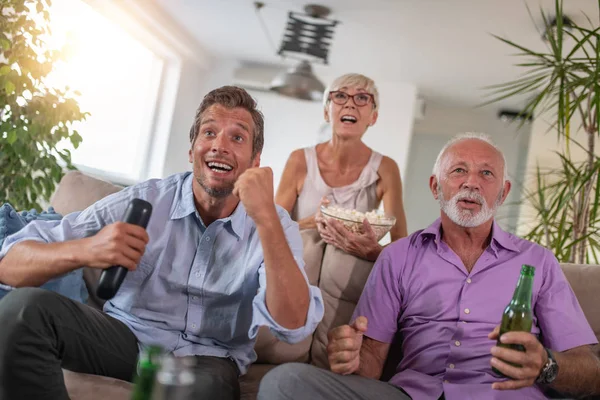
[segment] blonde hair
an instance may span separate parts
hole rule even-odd
[[[374,81],[370,78],[361,74],[353,73],[348,73],[337,78],[325,89],[323,97],[323,104],[326,109],[329,102],[329,93],[332,91],[336,91],[345,87],[354,87],[363,89],[374,96],[374,110],[377,110],[379,106],[379,93]]]

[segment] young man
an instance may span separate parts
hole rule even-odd
[[[488,138],[482,135],[466,134],[453,139],[440,152],[430,179],[431,191],[440,204],[441,217],[430,226],[390,245],[383,251],[374,266],[355,311],[352,324],[335,328],[330,332],[328,349],[331,372],[300,365],[280,366],[261,381],[259,399],[413,399],[543,399],[546,387],[573,395],[600,394],[600,362],[589,345],[598,343],[555,257],[546,249],[503,231],[494,220],[495,211],[504,201],[510,189],[504,157]],[[504,308],[511,298],[523,264],[536,266],[533,293],[534,326],[531,333],[512,332],[502,335],[502,342],[523,345],[525,352],[496,347],[498,328]],[[379,381],[393,339],[398,332],[402,337],[403,358],[390,382]],[[511,379],[501,378],[493,373],[493,366]]]
[[[319,289],[309,286],[303,268],[302,243],[297,224],[274,202],[272,170],[259,167],[263,141],[263,118],[254,101],[243,89],[227,86],[212,91],[203,99],[190,132],[192,173],[177,174],[162,180],[151,180],[125,189],[98,202],[82,212],[68,215],[61,221],[42,224],[33,223],[6,240],[0,254],[0,283],[14,287],[38,286],[52,278],[84,266],[103,269],[116,264],[130,270],[116,296],[105,304],[104,314],[51,292],[35,288],[15,289],[0,302],[0,399],[68,399],[60,368],[130,380],[134,376],[139,345],[158,344],[176,356],[195,356],[196,367],[194,395],[200,398],[237,399],[240,395],[238,378],[256,358],[253,347],[259,325],[267,325],[281,340],[299,342],[313,331],[323,315],[323,305]],[[143,198],[154,206],[147,230],[119,221],[132,198]]]

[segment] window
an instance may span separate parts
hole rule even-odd
[[[56,64],[54,70],[48,78],[50,84],[57,87],[67,86],[80,92],[81,96],[77,98],[81,109],[91,114],[85,121],[74,125],[83,139],[78,149],[72,150],[72,162],[84,172],[90,172],[121,183],[132,183],[146,178],[144,171],[147,156],[151,149],[156,111],[164,64],[163,60],[125,30],[109,20],[81,0],[53,0],[51,9],[52,47],[58,47],[68,44],[67,60]],[[71,144],[64,144],[68,149]]]

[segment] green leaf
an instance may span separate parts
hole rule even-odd
[[[0,129],[5,135],[0,134],[0,201],[8,201],[18,209],[30,209],[48,201],[63,173],[63,169],[73,169],[69,152],[57,149],[57,144],[64,138],[78,145],[82,139],[80,135],[72,130],[72,123],[83,120],[88,114],[81,111],[73,95],[55,87],[47,86],[43,79],[51,71],[55,61],[59,60],[60,52],[46,49],[49,30],[48,22],[52,16],[48,11],[51,2],[47,0],[5,0],[0,7],[0,59],[0,106],[3,110]],[[29,90],[33,96],[24,107],[15,103],[17,94],[23,90]],[[10,69],[13,64],[19,65],[18,71]],[[1,11],[11,8],[9,16]],[[32,11],[38,15],[32,17]]]
[[[82,137],[76,132],[73,132],[73,133],[70,138],[70,140],[74,148],[77,149],[82,141]]]
[[[17,139],[17,132],[14,130],[12,130],[8,132],[7,137],[7,141],[9,145],[10,145],[14,144]]]
[[[5,83],[4,88],[7,94],[12,94],[15,90],[15,85],[12,81],[8,81],[8,79]]]

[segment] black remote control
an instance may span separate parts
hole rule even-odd
[[[128,271],[127,268],[116,265],[108,268],[102,271],[96,292],[97,296],[104,300],[108,300],[114,297],[121,285]],[[152,212],[152,205],[147,201],[135,198],[129,203],[123,218],[123,222],[140,226],[146,228]]]

